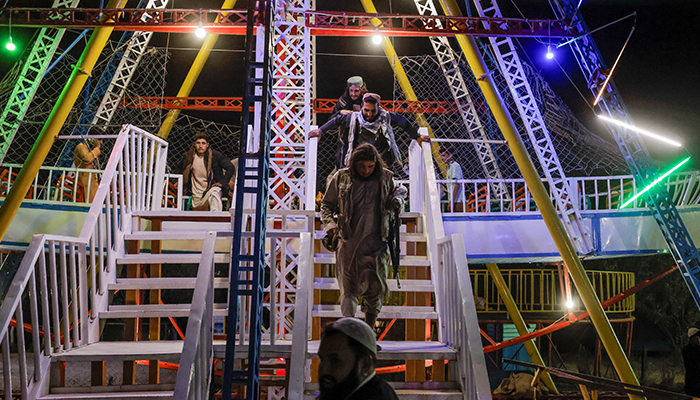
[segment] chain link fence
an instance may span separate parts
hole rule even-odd
[[[524,63],[524,66],[564,170],[568,177],[627,173],[626,165],[616,146],[606,141],[584,127],[534,68]],[[68,79],[77,60],[67,53],[44,78],[38,91],[20,126],[5,159],[6,163],[23,164]],[[192,136],[199,131],[206,132],[211,137],[212,147],[233,158],[238,153],[239,127],[207,121],[190,116],[185,112],[181,113],[168,138],[170,144],[168,162],[169,172],[176,171],[178,162],[191,144]],[[435,55],[400,57],[418,99],[425,101],[453,101],[451,92]],[[170,54],[166,48],[151,47],[144,53],[125,93],[127,97],[162,96],[166,83],[167,65]],[[159,108],[120,108],[116,110],[106,132],[116,134],[122,124],[132,124],[153,133],[157,132],[167,111]],[[502,135],[467,63],[462,61],[460,69],[486,135],[491,140],[504,140]],[[434,135],[440,138],[470,139],[461,116],[456,113],[424,114]],[[474,145],[465,143],[442,143],[455,157],[462,167],[466,179],[486,179]],[[320,142],[318,158],[318,189],[323,190],[327,176],[333,169],[336,147],[335,135],[329,134]],[[485,60],[494,74],[495,81],[521,135],[527,136],[509,89],[494,60],[486,55]],[[59,135],[72,135],[84,113],[91,113],[99,104],[86,104],[87,90],[83,90]],[[507,145],[491,145],[503,178],[520,178],[521,175]],[[104,51],[94,70],[90,90],[94,90],[99,77],[108,69],[112,54],[123,49],[117,49],[117,41],[111,41]],[[73,149],[64,141],[56,141],[43,165],[58,166],[61,154]],[[18,74],[9,73],[0,84],[0,105],[5,103]],[[402,153],[407,153],[409,142],[406,133],[396,128],[397,142]],[[394,87],[394,100],[405,100],[403,93],[395,80]],[[538,159],[530,142],[526,137],[525,143],[533,160]],[[395,164],[394,168],[398,178],[407,179],[406,173]],[[415,115],[403,114],[416,126]],[[111,145],[106,142],[103,152],[108,154]],[[101,157],[101,164],[106,163],[107,157]],[[18,70],[21,60],[13,70]]]
[[[65,54],[45,76],[32,102],[18,128],[4,162],[11,164],[23,164],[49,116],[67,81],[77,60],[69,54]],[[183,112],[179,116],[168,138],[169,144],[168,173],[177,171],[177,163],[192,144],[192,138],[196,132],[205,132],[210,136],[213,148],[232,158],[238,153],[239,126],[217,123],[193,117]],[[151,47],[144,53],[125,93],[124,97],[150,97],[163,95],[166,82],[167,64],[170,54],[166,48]],[[117,41],[111,41],[104,49],[90,80],[78,98],[59,134],[64,135],[74,134],[84,115],[94,115],[102,96],[97,96],[93,102],[85,102],[93,92],[100,77],[110,71],[109,65],[112,54],[123,49],[117,49]],[[168,110],[157,108],[127,108],[119,107],[115,111],[109,125],[105,127],[107,134],[117,134],[123,124],[132,124],[152,133],[157,133]],[[57,140],[52,147],[43,165],[69,167],[73,150],[79,141]],[[17,77],[17,73],[9,73],[0,84],[0,107],[6,104]],[[109,155],[113,141],[109,140],[103,143],[102,153]],[[106,164],[108,157],[100,157],[97,162],[100,169]],[[12,71],[19,70],[21,60]],[[60,49],[56,51],[57,56],[64,52]]]
[[[541,75],[532,67],[523,62],[526,73],[565,173],[570,177],[621,174],[627,173],[627,167],[616,145],[608,142],[586,128],[575,118],[572,112],[554,92]],[[400,59],[418,98],[425,101],[439,101],[452,100],[452,95],[436,56],[421,56],[401,57]],[[467,63],[461,56],[460,69],[487,137],[492,140],[505,140],[502,135]],[[484,57],[506,105],[541,176],[542,172],[511,93],[504,78],[499,71],[494,59]],[[466,139],[470,137],[459,114],[425,114],[426,118],[434,135],[439,138]],[[440,143],[452,152],[462,167],[466,179],[482,179],[486,178],[474,145],[467,143]],[[498,167],[504,179],[522,178],[518,168],[507,146],[495,144],[490,146],[498,161]],[[399,85],[395,81],[394,98],[404,100],[405,96]],[[408,147],[408,140],[399,140],[399,147],[405,152]],[[406,115],[415,125],[415,118],[411,113]]]

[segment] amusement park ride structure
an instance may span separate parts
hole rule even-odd
[[[39,238],[30,245],[34,259],[25,258],[15,280],[0,313],[4,361],[9,360],[8,331],[11,318],[15,326],[23,327],[22,294],[28,281],[32,308],[33,344],[39,345],[39,326],[43,326],[45,356],[51,356],[53,347],[66,353],[52,353],[69,360],[71,351],[77,355],[100,340],[96,328],[88,324],[88,298],[93,309],[107,301],[96,288],[95,255],[106,243],[95,243],[103,229],[118,251],[106,257],[109,262],[128,264],[124,241],[140,239],[141,220],[169,220],[160,213],[168,135],[180,109],[238,110],[242,112],[237,189],[230,216],[200,217],[231,222],[230,274],[228,319],[242,324],[227,323],[226,360],[238,359],[237,345],[247,345],[247,369],[237,362],[225,363],[223,397],[231,398],[237,383],[245,386],[246,399],[259,397],[261,353],[266,262],[272,272],[269,339],[294,337],[296,343],[316,334],[324,309],[304,309],[324,286],[306,271],[294,275],[265,250],[269,239],[295,210],[313,215],[315,192],[315,140],[304,140],[323,101],[315,98],[313,35],[354,36],[384,35],[382,45],[407,101],[393,101],[394,108],[413,113],[421,128],[432,129],[422,114],[435,111],[459,113],[493,196],[503,202],[516,201],[506,186],[493,147],[494,139],[480,121],[479,114],[458,66],[460,56],[446,38],[455,36],[544,221],[587,311],[623,383],[639,384],[579,258],[595,251],[590,233],[582,217],[577,192],[567,178],[512,38],[546,36],[578,39],[571,44],[586,78],[606,68],[573,0],[555,0],[559,20],[530,20],[503,18],[495,0],[475,1],[480,17],[463,17],[454,0],[441,0],[442,17],[432,0],[414,0],[420,16],[379,15],[370,0],[361,0],[367,14],[316,11],[311,0],[251,2],[247,11],[232,10],[235,0],[216,10],[167,10],[167,1],[144,0],[138,9],[124,9],[125,0],[112,0],[105,9],[77,9],[78,1],[55,1],[52,9],[2,9],[13,14],[13,25],[41,28],[0,118],[0,160],[4,159],[66,28],[96,29],[27,160],[12,185],[0,209],[0,238],[4,236],[77,98],[112,30],[124,31],[125,52],[114,57],[88,101],[91,105],[80,119],[90,125],[107,125],[119,107],[172,109],[157,138],[133,127],[125,127],[116,142],[121,146],[110,158],[111,180],[103,184],[89,214],[80,239]],[[440,341],[460,355],[445,350],[434,360],[459,360],[460,366],[450,370],[451,379],[459,381],[459,398],[489,398],[472,292],[459,270],[467,270],[465,249],[444,233],[436,188],[426,187],[425,194],[411,181],[411,211],[429,221],[412,222],[428,245],[428,266],[454,266],[456,293],[465,298],[452,316],[466,325],[466,338],[453,337],[446,311],[453,305],[437,291],[452,287],[436,270],[424,278],[433,280],[437,317],[440,328]],[[128,97],[125,93],[153,32],[185,33],[199,26],[211,33],[176,98]],[[188,96],[219,34],[246,35],[246,88],[242,98],[193,98]],[[700,256],[665,186],[659,185],[649,191],[645,200],[694,298],[700,307]],[[419,101],[387,36],[429,37],[452,97],[441,102]],[[64,295],[64,316],[59,324],[58,299],[52,312],[54,338],[49,339],[49,289],[45,272],[44,240],[56,275],[55,250],[66,260],[66,248],[73,263],[71,310]],[[609,125],[638,186],[650,183],[658,173],[639,134]],[[188,352],[184,341],[180,370],[184,376],[186,358],[197,372],[176,381],[175,394],[196,398],[207,390],[211,377],[201,373],[209,370],[216,345],[196,347],[196,353]],[[519,132],[473,37],[487,37],[525,129]],[[213,303],[215,281],[198,275],[193,297],[203,299],[204,308],[192,306],[205,319],[197,324],[191,313],[186,332],[204,335],[216,310]],[[292,362],[302,360],[291,372],[286,390],[290,398],[300,398],[309,387],[306,359],[313,351],[292,346]],[[632,123],[612,79],[598,104],[603,114]],[[46,363],[35,348],[35,387],[22,387],[23,397],[64,398],[47,396]],[[296,234],[297,252],[282,253],[300,266],[314,258],[309,234]],[[411,168],[421,166],[430,185],[436,180],[428,146],[411,152]],[[200,267],[215,263],[215,235],[207,234]],[[292,294],[302,307],[275,303],[278,289],[281,298]],[[536,155],[544,177],[539,174],[523,141],[526,136]],[[37,278],[45,307],[40,324],[37,309]],[[88,297],[86,269],[91,256],[93,290]],[[117,277],[104,278],[100,267],[99,285],[119,284]],[[544,363],[533,345],[527,349],[536,365]],[[63,338],[70,332],[68,313],[82,331],[72,328],[73,340]],[[113,228],[101,226],[102,209],[113,221]],[[124,167],[131,156],[131,174],[141,171],[143,177],[130,178]],[[288,246],[283,236],[273,237],[271,246]],[[80,124],[72,134],[84,138],[86,129]],[[21,378],[28,382],[26,366],[20,362]],[[543,377],[550,389],[557,390],[546,372]],[[528,333],[524,323],[517,324],[520,336]],[[123,222],[126,209],[135,222]],[[300,287],[310,281],[314,294]],[[3,382],[11,392],[8,371]],[[269,399],[285,394],[268,392]],[[117,231],[125,232],[117,245]],[[143,318],[153,314],[143,307]],[[293,311],[295,325],[288,326]],[[489,265],[496,277],[499,268]],[[431,306],[417,302],[410,306]]]

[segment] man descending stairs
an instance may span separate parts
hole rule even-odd
[[[437,340],[438,315],[434,301],[434,285],[430,278],[430,262],[427,255],[427,239],[423,229],[422,213],[402,213],[400,272],[402,277],[399,288],[396,280],[389,279],[390,296],[378,316],[377,329],[381,350],[377,354],[379,374],[385,371],[404,371],[405,378],[403,382],[387,378],[401,399],[464,399],[458,384],[446,369],[446,363],[457,361],[457,351]],[[315,399],[319,389],[316,372],[318,365],[318,350],[321,331],[324,325],[342,317],[340,307],[337,303],[339,288],[334,270],[335,254],[327,251],[321,245],[320,240],[325,234],[318,230],[315,243],[312,319],[312,340],[308,347],[308,357],[312,358],[312,382],[305,384],[305,399]],[[361,318],[365,317],[358,307],[356,317]]]

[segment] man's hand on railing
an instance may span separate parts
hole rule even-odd
[[[320,138],[323,133],[321,130],[322,129],[314,129],[309,132],[308,137],[310,139],[316,137]]]
[[[431,143],[431,139],[429,135],[421,135],[416,139],[417,143],[419,146],[423,144],[421,143]]]

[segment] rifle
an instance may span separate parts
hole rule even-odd
[[[390,255],[392,260],[394,276],[397,282],[398,289],[401,289],[399,278],[400,243],[400,215],[401,209],[395,208],[393,217],[390,222],[389,241],[389,247]]]

